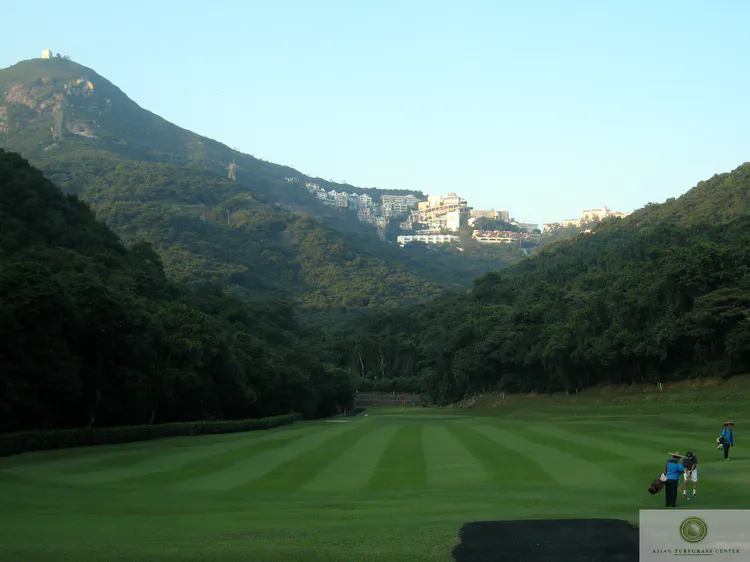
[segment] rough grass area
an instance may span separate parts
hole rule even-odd
[[[502,407],[483,404],[481,408],[374,408],[338,423],[306,422],[262,432],[164,439],[147,442],[32,453],[0,459],[0,560],[7,561],[279,561],[451,561],[463,527],[470,523],[529,519],[617,519],[637,525],[639,508],[662,507],[665,495],[652,496],[646,491],[651,480],[659,474],[670,450],[695,450],[701,463],[697,504],[702,508],[745,508],[750,501],[750,488],[746,485],[750,459],[743,436],[749,422],[746,378],[725,384],[698,388],[682,387],[657,393],[589,393],[552,397],[510,397]],[[726,418],[734,420],[737,444],[727,462],[715,448],[715,440]]]

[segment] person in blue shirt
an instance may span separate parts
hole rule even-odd
[[[678,487],[680,477],[684,471],[684,467],[681,461],[682,455],[678,452],[669,453],[671,457],[666,464],[664,472],[667,479],[665,482],[666,507],[676,507]]]
[[[729,453],[729,449],[734,446],[734,439],[732,426],[736,425],[732,422],[725,422],[721,435],[725,460],[728,459]]]

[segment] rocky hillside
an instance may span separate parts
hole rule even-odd
[[[22,154],[66,191],[79,193],[125,242],[152,241],[171,277],[188,283],[209,280],[232,286],[252,296],[294,299],[306,308],[319,309],[371,307],[423,299],[449,288],[466,289],[475,277],[504,265],[495,257],[472,257],[447,249],[405,251],[378,239],[374,227],[360,223],[352,213],[323,206],[305,190],[284,180],[285,176],[314,181],[322,187],[364,192],[372,190],[336,185],[236,151],[216,141],[183,129],[140,107],[111,82],[90,69],[66,59],[26,60],[0,72],[1,147]],[[235,162],[234,179],[228,178],[227,165]]]

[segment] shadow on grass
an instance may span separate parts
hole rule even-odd
[[[453,550],[454,562],[585,562],[637,562],[639,557],[639,529],[626,521],[611,519],[555,519],[549,520],[531,520],[497,521],[467,523],[460,530],[460,543]]]

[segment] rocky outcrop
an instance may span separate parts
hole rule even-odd
[[[18,84],[12,84],[4,94],[3,99],[9,104],[21,104],[40,113],[47,110],[57,111],[64,105],[66,97],[81,97],[85,99],[91,98],[94,94],[94,86],[92,82],[83,78],[71,79],[55,92],[54,82],[48,78],[43,78],[30,85]]]
[[[65,94],[69,96],[80,96],[86,98],[91,97],[94,93],[94,87],[93,83],[83,78],[77,78],[66,83],[64,87]]]
[[[45,121],[53,116],[50,122],[51,130],[55,137],[55,128],[52,124],[63,114],[61,129],[67,133],[86,138],[96,138],[97,124],[90,118],[103,113],[96,102],[94,83],[82,77],[62,81],[45,77],[27,84],[12,83],[0,100],[8,104],[25,106],[34,112]],[[0,112],[0,133],[9,133],[10,125],[7,107],[1,107]],[[27,114],[17,123],[22,129],[31,123]],[[105,110],[112,106],[110,100],[106,100]]]
[[[46,110],[58,111],[63,108],[65,103],[65,99],[64,95],[60,93],[56,93],[51,97],[46,99],[40,103],[38,109],[40,113]]]
[[[67,131],[74,134],[87,138],[97,138],[94,133],[95,129],[95,125],[85,122],[73,121],[75,122],[69,122],[66,127]]]
[[[38,101],[37,98],[40,96],[41,92],[38,87],[28,87],[21,84],[12,84],[4,96],[4,100],[11,104],[22,104],[32,109],[36,109]]]

